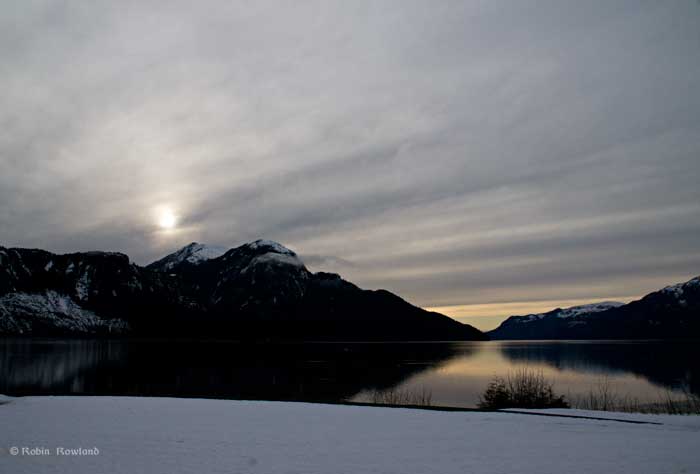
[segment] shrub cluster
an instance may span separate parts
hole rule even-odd
[[[504,377],[496,377],[489,384],[485,392],[480,398],[479,407],[487,409],[518,408],[568,408],[569,406],[564,397],[555,395],[552,383],[547,380],[541,372],[525,369],[521,369]]]
[[[376,390],[371,394],[370,399],[373,404],[388,405],[400,405],[423,406],[432,406],[432,392],[424,387],[420,390],[402,390],[394,388],[382,391]]]

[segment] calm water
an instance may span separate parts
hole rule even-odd
[[[376,390],[430,391],[434,405],[472,407],[492,377],[523,367],[541,370],[555,383],[556,391],[573,397],[587,393],[605,379],[618,394],[650,402],[658,401],[669,390],[689,389],[700,394],[700,346],[699,342],[617,341],[500,342],[366,343],[244,344],[225,342],[205,342],[9,339],[0,339],[0,393],[11,395],[40,394],[81,394],[204,397],[256,399],[333,401],[347,400],[367,401]]]

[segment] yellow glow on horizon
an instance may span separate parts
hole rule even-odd
[[[562,308],[604,301],[617,301],[625,303],[639,298],[639,296],[614,296],[612,297],[577,299],[551,300],[476,304],[426,307],[425,310],[438,312],[451,317],[461,322],[469,324],[481,330],[490,330],[495,328],[509,316],[533,314],[548,312],[556,308]]]

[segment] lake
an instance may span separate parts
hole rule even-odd
[[[660,401],[670,391],[680,393],[684,389],[700,394],[700,344],[696,341],[515,341],[398,343],[321,343],[247,344],[217,341],[107,340],[21,339],[0,339],[0,393],[9,395],[52,394],[161,396],[322,401],[371,401],[377,392],[393,390],[404,393],[431,393],[433,405],[474,407],[490,379],[525,367],[542,371],[555,385],[556,392],[571,398],[582,396],[604,383],[620,396],[632,397],[643,403]]]

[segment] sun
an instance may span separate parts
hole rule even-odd
[[[163,229],[167,230],[174,229],[177,224],[177,217],[174,212],[170,209],[163,209],[160,213],[158,220],[158,225]]]

